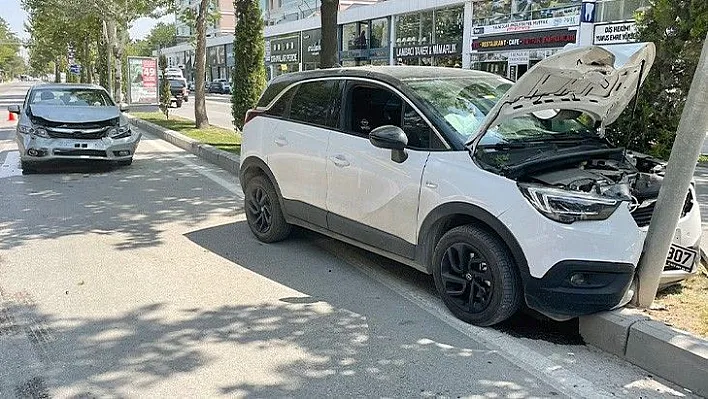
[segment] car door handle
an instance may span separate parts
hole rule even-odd
[[[350,162],[342,155],[337,155],[335,156],[331,156],[330,159],[336,166],[341,167],[345,167],[350,166]]]
[[[287,139],[283,136],[278,136],[274,141],[276,145],[282,147],[282,146],[286,146],[288,143]]]

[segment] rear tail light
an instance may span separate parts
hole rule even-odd
[[[257,116],[259,116],[263,114],[265,112],[261,110],[250,109],[252,110],[247,111],[244,122],[244,126],[246,124]]]

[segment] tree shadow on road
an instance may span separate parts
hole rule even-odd
[[[193,168],[176,161],[166,154],[143,153],[128,167],[95,170],[91,165],[71,166],[69,170],[61,169],[37,175],[15,176],[1,179],[4,186],[0,219],[0,250],[8,250],[32,241],[52,239],[89,233],[106,234],[122,238],[114,247],[122,250],[155,246],[163,243],[163,233],[166,224],[177,223],[192,228],[213,215],[233,215],[237,207],[236,196],[207,180]]]

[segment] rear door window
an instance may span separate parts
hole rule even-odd
[[[276,101],[271,108],[266,111],[266,115],[277,117],[286,117],[288,108],[293,95],[296,90],[295,88],[291,88]]]
[[[305,123],[328,128],[339,128],[339,117],[341,106],[341,91],[342,85],[340,80],[321,80],[323,81],[306,82],[297,86],[297,89],[292,98],[289,114],[289,119],[291,120]]]

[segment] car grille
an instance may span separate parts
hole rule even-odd
[[[54,155],[59,156],[86,156],[103,157],[107,157],[106,151],[99,150],[77,149],[55,149],[53,152]]]
[[[65,138],[86,140],[95,139],[100,139],[107,136],[108,127],[102,127],[104,128],[81,129],[75,129],[75,130],[63,128],[46,128],[48,135],[52,138]]]
[[[631,213],[635,221],[639,227],[644,227],[649,225],[651,221],[656,205],[656,201],[653,201],[648,205],[644,207],[640,207],[635,210]],[[686,216],[691,210],[694,202],[690,190],[685,201],[681,216],[682,217]]]

